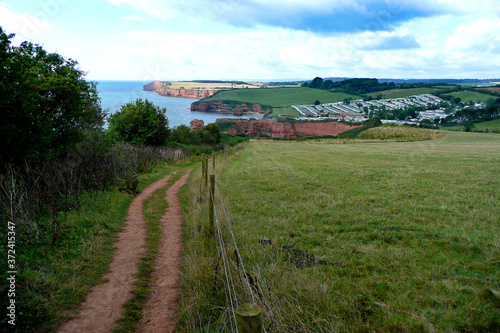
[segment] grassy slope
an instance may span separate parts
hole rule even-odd
[[[251,103],[257,103],[274,107],[288,107],[292,105],[303,104],[311,104],[318,100],[322,103],[326,103],[342,101],[345,98],[359,98],[356,96],[343,93],[335,93],[325,90],[298,87],[292,88],[278,88],[256,89],[243,89],[226,91],[222,91],[209,98],[201,100],[204,102],[218,100],[232,100]]]
[[[455,92],[447,95],[450,95],[454,97],[460,97],[463,103],[469,103],[470,101],[481,102],[485,102],[489,99],[496,99],[496,97],[491,95],[485,94],[479,92],[473,91],[458,91],[460,92]]]
[[[492,331],[500,329],[500,301],[492,291],[500,292],[500,241],[498,193],[499,188],[500,136],[472,133],[449,133],[442,139],[406,143],[334,144],[306,142],[251,142],[240,156],[231,162],[219,178],[220,187],[233,218],[233,226],[247,265],[262,289],[264,302],[270,307],[265,314],[265,323],[274,331],[329,332],[336,331]],[[341,268],[323,265],[300,269],[284,261],[279,247],[296,242],[296,247],[314,254],[318,258],[340,264]],[[273,240],[273,248],[260,245],[258,240],[265,237]],[[196,295],[197,307],[202,307],[203,295]],[[205,260],[203,276],[211,266]]]
[[[439,90],[440,89],[430,88],[423,88],[400,89],[387,90],[385,91],[369,93],[368,95],[374,97],[375,97],[381,94],[383,99],[402,98],[415,95],[428,94],[432,94]]]

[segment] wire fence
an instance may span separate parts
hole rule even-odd
[[[202,163],[202,189],[208,186],[209,210],[209,226],[210,234],[214,236],[217,245],[218,257],[218,261],[216,267],[216,275],[221,266],[222,281],[224,281],[224,289],[227,305],[227,309],[229,320],[229,328],[231,332],[239,332],[243,331],[242,326],[249,327],[253,325],[259,325],[261,332],[267,332],[262,322],[260,307],[256,306],[257,301],[255,293],[252,287],[254,283],[243,261],[233,229],[231,220],[225,205],[221,191],[215,179],[216,167],[216,157],[222,158],[227,157],[242,149],[242,146],[238,146],[235,150],[218,152],[208,156],[203,156]],[[238,311],[239,307],[248,304],[258,308],[258,313],[254,319],[258,324],[252,324],[246,316],[242,324],[241,315]],[[253,314],[247,316],[255,316]]]

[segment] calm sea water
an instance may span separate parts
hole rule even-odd
[[[167,108],[167,115],[170,127],[174,127],[183,124],[189,126],[192,119],[201,119],[207,124],[215,122],[217,118],[235,118],[244,119],[248,116],[235,116],[228,114],[220,115],[220,114],[201,112],[190,112],[190,105],[197,99],[179,98],[161,96],[154,92],[148,91],[143,91],[143,85],[151,82],[135,81],[98,81],[97,87],[103,108],[108,109],[110,114],[115,113],[121,106],[134,101],[139,98],[148,99],[158,106]]]

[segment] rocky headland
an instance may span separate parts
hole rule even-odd
[[[191,104],[191,111],[215,112],[225,114],[241,115],[249,113],[254,114],[260,114],[264,115],[270,112],[270,108],[264,107],[259,104],[252,104],[240,103],[232,101],[224,101],[216,100],[218,101],[200,102],[195,102]]]
[[[148,91],[154,91],[162,96],[173,97],[181,97],[197,99],[201,99],[209,97],[216,93],[219,90],[197,89],[171,89],[166,82],[156,81],[151,83],[143,86],[143,90]]]

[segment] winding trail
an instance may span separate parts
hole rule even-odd
[[[181,252],[183,248],[182,237],[182,219],[181,212],[177,195],[179,190],[187,181],[191,170],[188,170],[177,182],[167,189],[166,197],[169,207],[165,214],[162,218],[160,227],[163,233],[162,240],[159,247],[159,252],[154,270],[150,287],[151,293],[142,312],[142,317],[138,326],[137,332],[145,332],[149,333],[164,332],[168,333],[175,331],[180,284]]]
[[[176,171],[171,174],[145,188],[132,202],[129,207],[124,229],[118,236],[118,240],[115,245],[114,258],[109,267],[110,271],[102,277],[106,282],[93,287],[82,304],[78,316],[66,322],[59,328],[59,332],[66,333],[91,332],[95,333],[111,331],[115,325],[115,321],[123,315],[123,305],[132,295],[133,285],[136,280],[137,264],[145,251],[146,239],[145,221],[143,213],[143,203],[157,190],[167,186],[168,182]],[[167,200],[176,200],[169,203],[169,208],[166,215],[162,219],[162,225],[166,225],[165,218],[177,207],[178,213],[173,214],[172,225],[179,225],[179,230],[175,229],[173,233],[178,233],[178,237],[166,237],[162,242],[160,256],[170,256],[170,252],[166,254],[165,249],[175,251],[182,248],[181,237],[180,239],[182,220],[176,194],[180,188],[187,180],[190,170],[188,170],[184,176],[167,190]],[[173,313],[170,317],[174,318],[178,290],[180,263],[180,252],[174,261],[177,266],[169,266],[168,273],[175,277],[167,277],[168,285],[172,286],[175,296],[164,295],[169,299],[175,299],[168,309],[169,313]],[[170,242],[176,242],[179,244],[165,244]],[[163,232],[169,231],[169,226]],[[156,281],[157,271],[154,276]],[[162,272],[161,277],[166,272]]]

